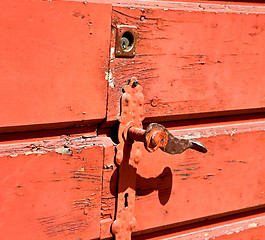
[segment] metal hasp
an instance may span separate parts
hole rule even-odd
[[[132,144],[133,142],[128,139],[127,136],[128,127],[132,125],[138,128],[142,128],[142,121],[144,118],[144,114],[143,103],[144,97],[142,93],[142,88],[137,82],[136,78],[132,78],[128,86],[124,87],[124,93],[121,99],[121,115],[119,120],[120,122],[118,134],[119,144],[117,147],[116,162],[119,166],[118,171],[119,171],[118,184],[118,193],[116,207],[116,213],[115,220],[112,225],[112,232],[118,240],[131,239],[131,233],[136,225],[136,221],[134,213],[135,196],[136,178],[136,170],[142,154],[140,149],[141,143]]]
[[[208,152],[206,148],[202,143],[198,141],[185,139],[180,139],[174,136],[163,126],[157,123],[151,123],[146,130],[141,129],[133,127],[129,127],[127,134],[129,139],[143,142],[147,151],[152,152],[160,148],[161,150],[170,154],[179,154],[183,152],[189,148],[204,153]]]
[[[118,167],[119,174],[118,181],[118,194],[117,199],[115,220],[112,225],[112,232],[117,240],[127,240],[131,239],[131,234],[136,225],[136,221],[134,212],[135,204],[136,174],[137,166],[142,156],[141,147],[143,142],[147,151],[152,152],[159,148],[165,152],[172,154],[182,153],[189,148],[194,149],[203,153],[207,152],[206,148],[199,141],[175,138],[166,128],[159,124],[155,123],[150,124],[146,130],[143,130],[142,122],[144,118],[144,110],[143,106],[144,102],[144,97],[142,93],[142,88],[138,83],[137,79],[133,77],[128,85],[124,89],[124,93],[121,98],[121,115],[119,120],[120,122],[118,134],[119,144],[117,147],[117,151],[115,160]]]

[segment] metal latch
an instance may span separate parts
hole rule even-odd
[[[142,156],[141,147],[143,142],[147,151],[152,152],[160,148],[161,150],[170,154],[178,154],[183,152],[189,148],[204,153],[208,152],[203,144],[198,141],[176,138],[162,125],[155,123],[151,123],[146,130],[143,129],[142,122],[144,118],[144,97],[142,92],[142,88],[138,83],[137,79],[133,77],[128,85],[124,89],[124,93],[121,99],[121,115],[119,120],[120,122],[118,134],[119,144],[117,147],[116,159],[115,160],[119,166],[118,191],[115,220],[112,225],[112,232],[118,240],[131,239],[131,234],[136,225],[136,221],[134,213],[135,202],[136,174],[137,166]]]

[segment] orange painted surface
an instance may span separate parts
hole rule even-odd
[[[232,114],[253,111],[264,111],[265,103],[265,95],[263,90],[265,86],[264,53],[264,41],[265,35],[263,23],[265,18],[265,7],[255,8],[239,6],[224,9],[222,5],[214,4],[210,6],[206,5],[200,8],[198,4],[180,4],[162,3],[154,3],[154,7],[147,3],[139,6],[135,9],[131,9],[123,7],[114,7],[112,21],[113,26],[124,24],[137,26],[139,34],[135,58],[130,59],[116,58],[112,54],[110,62],[110,69],[111,73],[109,81],[108,120],[115,120],[118,116],[119,110],[118,108],[122,87],[130,77],[136,76],[143,87],[145,97],[146,121],[154,121],[147,118],[156,118],[160,121]],[[114,47],[115,31],[112,31],[112,48]]]
[[[145,122],[159,121],[177,136],[199,139],[207,146],[209,152],[204,155],[197,152],[188,151],[180,155],[169,155],[160,151],[150,153],[142,148],[143,155],[137,170],[135,211],[137,223],[133,236],[137,239],[202,239],[212,237],[222,240],[231,239],[263,239],[265,222],[264,214],[265,204],[264,156],[265,126],[264,109],[265,105],[264,34],[265,7],[261,4],[225,4],[214,2],[209,3],[162,1],[114,1],[104,0],[100,3],[73,1],[2,0],[0,4],[1,13],[0,20],[0,80],[1,84],[0,107],[0,203],[0,231],[2,239],[55,239],[100,239],[113,238],[110,227],[115,217],[115,205],[117,193],[117,167],[114,162],[115,154],[115,143],[111,140],[117,138],[117,128],[108,128],[120,114],[120,99],[122,88],[132,76],[136,76],[144,89],[145,101]],[[119,23],[137,26],[139,35],[135,57],[130,59],[118,59],[113,56],[115,40],[115,28]],[[106,120],[105,126],[97,124]],[[41,129],[52,129],[47,131],[34,131]],[[249,214],[244,218],[240,214]]]
[[[252,211],[249,215],[248,213],[233,215],[235,216],[223,217],[218,219],[210,220],[194,224],[188,224],[184,226],[178,227],[157,232],[134,237],[133,239],[141,240],[146,239],[158,240],[162,239],[171,240],[204,240],[217,239],[224,240],[222,239],[233,240],[251,240],[249,239],[261,240],[264,238],[265,230],[264,223],[265,225],[265,220],[264,211]]]
[[[0,145],[0,172],[1,176],[0,185],[1,187],[0,198],[1,205],[0,210],[1,217],[0,222],[1,239],[17,239],[21,240],[28,239],[92,239],[100,237],[101,182],[103,158],[103,147],[96,146],[88,148],[91,145],[98,143],[94,140],[86,140],[81,137],[75,137],[73,138],[63,138],[60,140],[50,140],[27,143],[13,144],[13,148],[9,150],[7,146]]]
[[[265,226],[261,226],[263,227],[255,227],[251,229],[241,232],[233,234],[234,235],[229,235],[218,237],[215,239],[220,240],[247,240],[245,239],[261,240],[265,239]]]
[[[0,20],[0,29],[1,33],[0,42],[0,80],[1,84],[0,105],[0,132],[9,131],[28,130],[44,128],[72,126],[77,124],[81,125],[102,120],[105,116],[106,110],[107,85],[105,77],[108,65],[111,11],[111,5],[103,4],[85,4],[81,2],[41,1],[34,1],[22,0],[9,1],[3,0],[0,4],[1,13]],[[35,128],[34,125],[42,125]]]

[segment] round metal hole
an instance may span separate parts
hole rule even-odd
[[[134,37],[132,33],[128,31],[127,31],[122,35],[121,42],[121,47],[123,51],[128,52],[132,50],[134,43]]]

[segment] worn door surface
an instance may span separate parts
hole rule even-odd
[[[263,211],[265,197],[264,158],[264,108],[265,104],[264,51],[263,43],[264,37],[264,5],[235,3],[234,4],[216,3],[136,2],[132,7],[130,3],[122,3],[113,7],[112,18],[112,37],[109,76],[107,122],[115,121],[119,116],[119,100],[122,93],[121,89],[129,78],[136,76],[143,89],[145,113],[145,125],[151,122],[159,122],[173,132],[175,136],[197,139],[203,142],[208,149],[208,154],[188,151],[179,155],[169,155],[161,151],[150,153],[143,149],[143,156],[137,168],[137,175],[135,211],[137,223],[134,235],[141,239],[152,238],[165,238],[166,236],[179,239],[208,239],[236,233],[235,239],[251,239],[250,234],[255,239],[264,239],[264,218],[257,214]],[[115,57],[115,28],[119,25],[137,26],[138,38],[135,57],[130,59]],[[185,227],[177,227],[216,218],[209,222],[210,226],[192,225]],[[111,181],[104,183],[106,188],[110,185],[109,199],[115,194],[110,191],[115,184]],[[114,201],[108,200],[105,212],[109,214]],[[115,179],[115,169],[112,174],[108,168],[103,174]],[[255,226],[258,227],[257,234],[247,230]],[[244,236],[238,232],[245,230],[252,233]],[[246,218],[240,220],[233,214],[241,214]],[[169,227],[175,229],[166,231]],[[238,222],[242,220],[242,227]]]
[[[170,155],[161,151],[150,153],[141,145],[142,156],[137,168],[135,208],[136,226],[131,236],[136,239],[265,239],[265,160],[264,144],[265,140],[265,62],[264,58],[265,20],[265,7],[264,3],[216,2],[135,1],[106,2],[68,1],[17,1],[1,1],[0,30],[0,60],[1,101],[0,130],[1,212],[0,229],[2,239],[112,239],[111,226],[115,218],[115,205],[117,198],[118,167],[115,163],[115,158],[122,91],[132,77],[136,77],[143,89],[144,98],[144,129],[149,123],[156,122],[162,124],[177,137],[200,140],[209,151],[205,154],[188,150],[179,155]],[[115,57],[117,25],[136,26],[138,37],[134,58]]]

